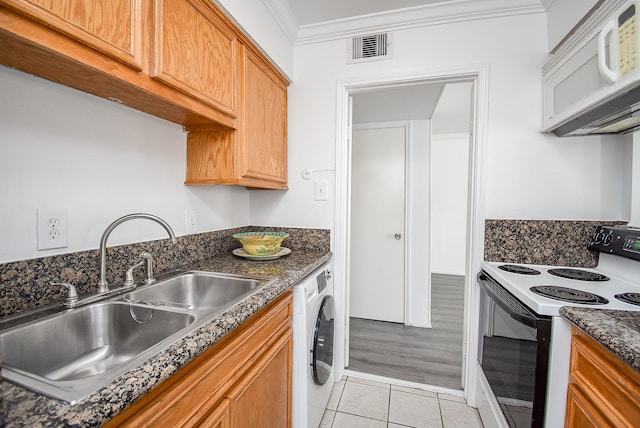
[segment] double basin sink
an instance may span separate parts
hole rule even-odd
[[[3,378],[28,389],[68,403],[74,403],[93,393],[173,344],[234,305],[251,296],[273,281],[263,279],[200,271],[189,271],[177,274],[117,297],[64,311],[0,332],[0,351],[2,355]]]

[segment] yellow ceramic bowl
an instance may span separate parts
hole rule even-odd
[[[258,256],[265,256],[272,255],[279,251],[282,241],[289,237],[289,234],[284,232],[270,231],[261,231],[257,232],[246,232],[233,234],[233,237],[241,243],[245,252],[251,255]]]

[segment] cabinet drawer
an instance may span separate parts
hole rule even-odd
[[[608,350],[582,332],[575,330],[572,342],[570,379],[571,387],[579,389],[592,403],[612,426],[621,427],[635,427],[640,419],[640,374],[630,367]]]
[[[575,384],[570,384],[568,389],[567,406],[567,414],[565,427],[568,428],[578,427],[583,428],[614,428],[600,413]]]

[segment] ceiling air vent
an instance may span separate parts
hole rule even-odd
[[[348,41],[347,54],[347,64],[355,63],[392,58],[392,45],[391,34],[386,33],[354,37]]]

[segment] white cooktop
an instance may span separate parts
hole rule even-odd
[[[606,309],[636,311],[640,311],[640,306],[627,303],[620,301],[614,297],[616,294],[633,292],[640,293],[640,262],[606,254],[601,254],[599,266],[593,269],[576,267],[535,265],[495,262],[483,262],[481,268],[515,297],[539,315],[558,316],[561,306],[570,306],[587,307],[595,309]],[[596,294],[607,299],[609,303],[596,305],[572,303],[553,299],[533,293],[530,288],[535,286],[559,286]],[[609,281],[586,281],[563,278],[550,274],[548,269],[569,268],[603,274],[609,277]],[[498,267],[506,264],[528,267],[540,271],[540,275],[527,275],[512,273],[500,269]]]

